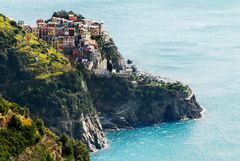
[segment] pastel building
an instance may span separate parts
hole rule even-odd
[[[49,27],[47,28],[48,34],[48,36],[55,36],[56,34],[56,28],[54,27]]]
[[[64,36],[63,43],[63,47],[74,47],[75,45],[75,40],[74,36]]]
[[[37,19],[36,24],[37,22],[37,27],[41,28],[42,27],[46,26],[46,24],[43,19]]]
[[[18,20],[18,25],[22,27],[23,27],[25,23],[23,22],[25,21],[20,20],[19,22]]]
[[[56,36],[64,36],[65,32],[65,31],[64,27],[57,27],[55,33],[56,31]]]
[[[37,27],[32,27],[32,32],[35,36],[39,37],[39,28]]]

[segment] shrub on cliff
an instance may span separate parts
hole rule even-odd
[[[71,11],[67,12],[67,11],[62,10],[60,11],[54,12],[52,16],[53,17],[58,17],[68,19],[69,18],[69,14],[71,14],[77,17],[78,21],[79,20],[85,19],[83,18],[85,17],[80,14],[76,14],[75,12]]]
[[[45,127],[43,121],[40,119],[36,119],[32,121],[29,117],[19,114],[18,109],[25,109],[20,106],[14,103],[9,102],[0,97],[0,111],[4,111],[5,115],[0,116],[0,150],[0,161],[7,161],[11,159],[22,160],[43,160],[50,161],[54,160],[52,156],[54,154],[69,160],[89,161],[90,156],[87,148],[85,144],[80,141],[73,139],[66,135],[64,135],[60,138],[59,138]],[[61,150],[56,150],[62,147],[62,154]],[[61,147],[60,141],[63,145]],[[11,116],[10,120],[7,119]]]
[[[86,146],[83,142],[74,140],[67,136],[68,135],[63,134],[60,138],[59,140],[62,144],[63,145],[62,147],[63,155],[68,158],[74,158],[75,160],[84,161],[90,161],[90,158],[87,147]]]
[[[15,115],[14,115],[8,124],[7,128],[1,128],[0,131],[0,143],[1,141],[0,148],[0,156],[1,160],[9,160],[10,158],[10,156],[16,156],[29,146],[31,146],[35,144],[40,140],[41,136],[40,136],[36,127],[34,123],[30,124],[32,125],[26,125],[28,126],[23,125],[19,118]]]

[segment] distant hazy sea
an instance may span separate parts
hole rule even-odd
[[[196,95],[198,100],[207,110],[204,116],[201,120],[196,120],[173,123],[159,125],[127,131],[114,132],[108,134],[110,145],[108,149],[92,155],[91,158],[94,161],[235,161],[240,160],[240,0],[70,0],[0,0],[0,12],[5,14],[17,20],[23,19],[30,24],[34,24],[35,19],[39,17],[46,18],[50,17],[53,11],[62,9],[69,10],[73,10],[82,14],[89,18],[105,21],[105,27],[111,34],[125,58],[132,59],[139,69],[180,80],[192,87]]]

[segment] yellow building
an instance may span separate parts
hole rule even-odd
[[[56,31],[54,27],[48,27],[48,36],[55,36],[56,35]]]
[[[63,37],[58,37],[58,48],[59,50],[63,50],[63,43],[64,45]]]
[[[54,38],[52,42],[52,46],[57,50],[59,51],[63,50],[63,37],[57,37],[59,38]]]

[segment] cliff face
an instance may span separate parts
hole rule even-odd
[[[101,36],[99,36],[94,38],[97,42],[97,43],[100,48],[100,50],[102,57],[107,59],[110,60],[113,66],[113,69],[120,70],[124,69],[124,63],[125,65],[124,59],[121,54],[118,50],[118,49],[113,40],[111,39],[107,42],[105,42]]]
[[[58,118],[53,119],[52,117],[48,118],[45,117],[45,115],[40,115],[40,117],[47,121],[46,124],[49,128],[53,130],[56,134],[60,135],[64,133],[68,134],[74,138],[82,140],[88,147],[90,151],[94,152],[100,149],[102,149],[106,147],[107,143],[106,138],[97,114],[84,114],[82,113],[79,118],[75,119],[75,120],[70,117],[66,116],[67,117],[61,117],[61,120]]]
[[[83,140],[88,146],[91,151],[95,151],[99,149],[105,148],[107,144],[103,129],[129,128],[141,124],[149,124],[167,121],[173,121],[188,118],[200,118],[202,109],[196,101],[195,97],[190,88],[178,82],[170,82],[159,77],[154,77],[145,74],[141,75],[130,75],[127,77],[123,77],[112,74],[110,78],[100,77],[84,70],[81,64],[72,64],[69,59],[57,52],[45,42],[37,38],[32,34],[24,32],[15,22],[1,15],[0,16],[0,95],[10,100],[25,106],[29,107],[32,117],[39,117],[43,119],[47,127],[58,135],[65,133],[76,139]],[[102,58],[111,62],[114,69],[121,70],[125,68],[124,60],[113,41],[106,42],[100,37],[96,37],[100,50]],[[101,113],[101,120],[98,116],[98,112]]]
[[[81,140],[87,145],[90,151],[94,152],[107,146],[107,141],[97,114],[95,112],[83,113],[76,113],[76,115],[70,111],[63,111],[65,112],[61,114],[62,115],[57,117],[55,116],[50,116],[44,112],[45,113],[34,113],[33,116],[38,116],[42,118],[46,121],[46,126],[48,127],[58,135],[65,133],[73,137],[74,138]],[[39,112],[48,111],[50,111],[44,108],[40,108]],[[53,112],[58,112],[56,108]]]
[[[200,118],[201,116],[202,109],[196,100],[195,96],[190,88],[180,82],[171,80],[157,76],[153,76],[147,73],[143,74],[136,73],[126,76],[112,74],[110,77],[98,76],[90,73],[85,77],[93,100],[94,105],[99,112],[101,112],[101,122],[104,129],[130,128],[138,125],[142,125],[187,119],[191,119]],[[96,39],[101,49],[101,54],[113,63],[113,68],[117,70],[125,69],[124,59],[122,57],[113,41],[105,42],[100,38]]]
[[[107,143],[105,135],[103,132],[102,126],[100,122],[97,114],[93,116],[84,116],[82,113],[81,120],[82,135],[81,137],[84,142],[87,143],[88,147],[93,151],[95,151],[98,149],[102,149],[106,147]]]
[[[111,119],[113,123],[122,125],[128,125],[132,127],[134,127],[134,125],[143,124],[151,124],[169,121],[176,121],[178,120],[190,118],[191,119],[196,118],[200,118],[202,109],[196,101],[194,95],[189,99],[191,100],[186,100],[186,98],[181,96],[177,98],[176,97],[172,98],[171,95],[164,95],[166,96],[158,99],[152,98],[154,99],[149,100],[149,102],[144,102],[141,98],[137,99],[131,100],[121,105],[121,107],[116,107],[117,111],[112,113],[111,115]]]
[[[87,145],[88,144],[91,151],[102,148],[106,146],[105,137],[97,118],[96,111],[94,107],[84,78],[82,74],[82,69],[78,69],[72,64],[68,58],[57,52],[45,42],[38,39],[32,34],[24,32],[14,21],[12,21],[4,16],[0,15],[0,95],[7,99],[18,103],[29,108],[32,117],[38,117],[43,119],[47,127],[59,135],[65,133],[76,139],[83,139]]]
[[[158,80],[159,77],[153,77],[142,75],[142,80],[135,80],[140,78],[139,76],[127,78],[111,77],[113,78],[101,78],[94,76],[89,77],[89,86],[91,93],[93,97],[94,103],[98,111],[101,111],[102,115],[101,119],[103,127],[106,129],[127,128],[145,124],[145,125],[150,124],[171,121],[175,121],[190,118],[188,119],[200,118],[202,109],[196,100],[194,95],[189,87],[184,85],[179,82],[168,82],[165,80]]]

